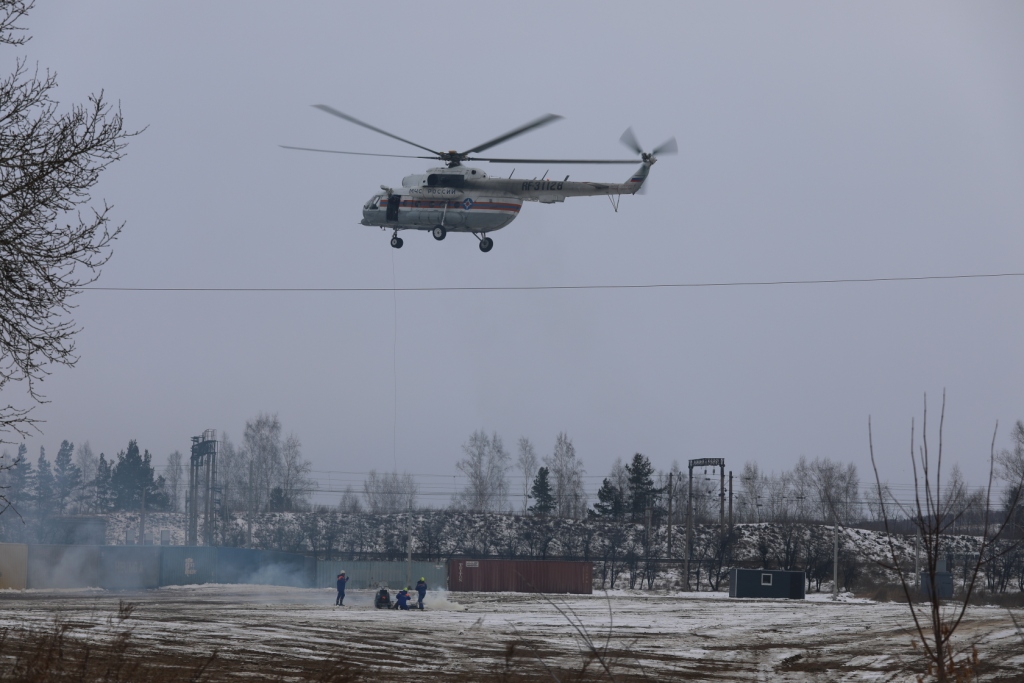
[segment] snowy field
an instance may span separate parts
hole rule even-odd
[[[332,590],[233,585],[204,585],[129,592],[91,590],[0,592],[0,627],[50,626],[56,614],[72,625],[77,638],[99,638],[114,625],[111,618],[123,598],[138,604],[129,621],[134,639],[155,656],[200,655],[217,650],[223,659],[237,661],[238,672],[251,679],[270,668],[299,670],[315,661],[340,657],[378,669],[377,680],[486,679],[509,661],[522,671],[542,672],[544,667],[580,670],[582,640],[587,637],[606,652],[616,681],[645,676],[650,680],[770,681],[913,681],[917,665],[907,606],[845,598],[836,604],[822,594],[804,601],[732,600],[723,594],[656,594],[622,591],[586,596],[553,596],[549,601],[538,595],[430,592],[426,611],[399,612],[373,609],[371,591],[350,591],[344,608],[335,608]],[[980,607],[970,610],[961,631],[961,645],[978,644],[985,680],[1024,681],[1024,642],[1004,609]]]

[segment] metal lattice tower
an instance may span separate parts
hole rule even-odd
[[[213,545],[215,538],[215,523],[220,504],[220,488],[217,484],[217,462],[218,442],[216,438],[216,430],[206,429],[202,435],[192,437],[191,456],[189,474],[189,487],[186,499],[186,507],[188,523],[186,545],[194,546],[199,545],[200,525],[200,517],[202,517],[202,535],[203,545]]]

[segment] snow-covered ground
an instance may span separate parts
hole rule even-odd
[[[511,643],[516,643],[512,660],[518,666],[580,667],[580,643],[587,637],[606,652],[613,672],[637,674],[641,668],[652,680],[807,681],[912,681],[920,662],[913,647],[907,605],[871,602],[844,595],[838,603],[818,594],[808,601],[734,600],[721,593],[647,593],[620,591],[584,596],[429,592],[426,611],[399,612],[373,609],[371,591],[350,591],[344,608],[334,607],[334,591],[247,585],[206,585],[170,587],[132,593],[99,591],[0,591],[0,628],[22,626],[46,627],[58,613],[75,625],[79,637],[101,638],[122,598],[138,603],[129,623],[147,651],[206,653],[218,650],[221,658],[236,659],[246,670],[259,672],[260,661],[295,664],[344,656],[356,662],[383,666],[381,680],[422,680],[425,675],[484,674],[504,665]],[[976,643],[988,678],[1011,680],[1024,669],[1024,641],[1005,610],[972,607],[961,627],[961,643]]]

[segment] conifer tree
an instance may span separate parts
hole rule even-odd
[[[628,476],[627,484],[628,490],[628,506],[631,517],[635,522],[643,519],[646,507],[653,507],[656,501],[656,495],[660,492],[655,488],[653,478],[654,469],[647,457],[640,453],[636,453],[631,462],[625,466]]]
[[[53,512],[56,494],[55,487],[55,482],[51,466],[45,455],[45,448],[41,446],[39,458],[37,462],[35,482],[34,501],[36,510],[39,517],[44,517]]]
[[[93,486],[95,491],[95,511],[99,513],[105,513],[110,511],[114,508],[115,497],[112,484],[112,471],[111,464],[106,460],[105,455],[101,452],[97,466],[97,473],[93,482]]]
[[[66,511],[72,499],[73,494],[78,490],[82,483],[82,474],[80,468],[73,463],[74,444],[64,439],[62,443],[54,462],[55,497],[56,509],[62,516]]]
[[[529,507],[529,512],[535,515],[542,516],[547,516],[555,509],[555,501],[550,482],[548,468],[541,466],[538,470],[531,490],[530,497],[536,502]]]
[[[605,478],[597,494],[599,502],[594,504],[594,510],[591,511],[591,516],[615,519],[619,519],[623,517],[625,512],[626,506],[623,493],[619,488],[612,483],[610,479]]]
[[[154,478],[154,471],[151,454],[147,450],[141,453],[135,440],[130,440],[128,449],[118,454],[118,462],[112,467],[110,480],[115,510],[136,510],[140,508],[144,490],[146,497],[146,509],[159,510],[165,509],[167,505],[167,496],[163,489],[164,481],[163,477]]]
[[[9,468],[4,471],[4,483],[3,500],[0,500],[0,513],[10,508],[19,515],[19,510],[27,505],[30,500],[34,482],[34,472],[27,456],[27,446],[23,443],[18,446],[18,451]]]

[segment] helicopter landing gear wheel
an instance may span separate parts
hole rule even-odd
[[[493,245],[493,239],[485,237],[480,240],[479,247],[482,252],[487,253],[492,249]]]
[[[396,249],[400,249],[404,243],[403,239],[396,235],[391,238],[391,246]]]
[[[432,233],[435,240],[440,241],[444,240],[446,236],[447,232],[446,228],[442,225],[438,225],[433,228]]]

